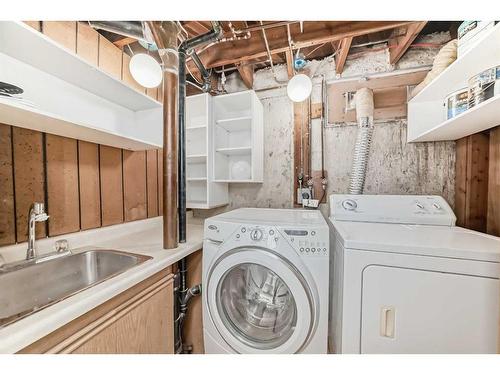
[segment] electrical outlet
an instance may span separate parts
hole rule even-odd
[[[312,199],[312,189],[307,187],[306,188],[302,187],[304,188],[298,188],[297,191],[297,202],[298,204],[302,204],[302,200],[305,199]]]

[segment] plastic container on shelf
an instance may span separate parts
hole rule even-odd
[[[468,108],[468,88],[463,88],[448,95],[445,99],[444,105],[445,107],[445,119],[447,120],[457,116],[461,113],[465,112]]]
[[[468,80],[468,107],[471,108],[487,100],[500,93],[500,65],[485,70],[475,75]]]

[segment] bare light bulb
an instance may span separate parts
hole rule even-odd
[[[162,70],[160,65],[152,56],[142,53],[138,53],[133,56],[130,61],[129,66],[130,72],[135,81],[139,83],[142,86],[148,88],[153,88],[159,86],[162,80]]]
[[[287,87],[287,94],[290,99],[294,102],[301,102],[307,99],[311,95],[312,89],[312,82],[309,76],[305,74],[297,74],[289,80]]]

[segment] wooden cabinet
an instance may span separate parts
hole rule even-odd
[[[20,351],[20,353],[45,353],[106,354],[126,354],[159,353],[172,354],[174,350],[174,318],[173,275],[169,267],[99,306]]]

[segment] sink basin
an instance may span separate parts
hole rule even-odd
[[[0,273],[0,327],[4,326],[95,285],[138,265],[151,258],[146,256],[112,250],[90,250],[31,265],[10,272]]]

